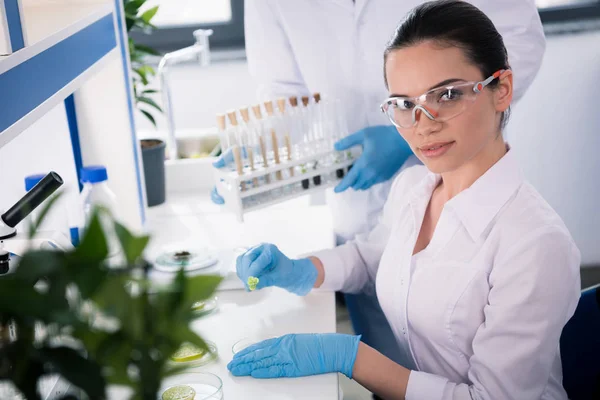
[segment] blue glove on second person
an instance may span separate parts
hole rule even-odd
[[[360,340],[360,336],[340,334],[290,334],[278,338],[270,339],[250,346],[236,354],[227,367],[234,376],[251,376],[255,378],[267,378],[298,377],[328,373],[339,372],[351,378]]]
[[[413,154],[409,146],[394,126],[379,125],[365,128],[335,143],[335,150],[344,151],[352,147],[360,145],[364,148],[362,153],[349,172],[335,188],[334,192],[339,193],[351,188],[355,190],[366,190],[376,184],[386,181],[394,176],[409,156]]]
[[[262,244],[252,248],[237,258],[236,263],[237,276],[241,279],[248,290],[247,281],[249,277],[255,277],[259,279],[256,289],[261,289],[265,287],[275,286],[280,287],[301,296],[308,294],[315,284],[318,274],[316,267],[310,259],[306,258],[304,259],[292,260],[285,256],[274,244]]]
[[[234,156],[232,150],[228,148],[221,156],[220,155],[214,163],[213,161],[213,167],[218,168],[223,168],[228,164],[232,164],[234,161]],[[211,191],[211,198],[212,202],[218,205],[221,205],[225,203],[224,199],[218,192],[215,185]],[[244,148],[242,155],[246,158],[246,151]]]

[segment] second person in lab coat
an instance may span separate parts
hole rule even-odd
[[[317,0],[311,1],[245,0],[246,51],[250,72],[259,85],[259,101],[281,97],[302,96],[320,91],[325,97],[341,99],[349,132],[354,133],[337,145],[339,149],[355,145],[363,146],[363,153],[350,172],[336,188],[337,193],[328,199],[333,217],[334,228],[338,244],[354,238],[357,234],[369,232],[376,224],[389,193],[392,179],[412,153],[409,147],[377,107],[387,92],[382,76],[383,64],[382,52],[397,24],[407,12],[423,2],[419,0]],[[488,15],[504,39],[515,81],[514,88],[516,101],[524,94],[538,71],[545,48],[545,40],[534,0],[473,0],[472,3]],[[402,361],[391,331],[373,293],[346,296],[346,300],[355,330],[362,335],[364,341],[398,362]]]

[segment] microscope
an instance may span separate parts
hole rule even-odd
[[[54,249],[66,251],[73,249],[71,242],[63,233],[56,231],[43,231],[37,232],[33,238],[29,238],[27,234],[17,232],[16,226],[60,187],[63,185],[63,179],[55,172],[50,172],[7,211],[0,215],[0,276],[12,272],[16,265],[10,264],[29,249]]]

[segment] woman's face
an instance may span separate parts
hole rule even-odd
[[[504,146],[500,128],[501,112],[508,109],[512,96],[512,77],[509,71],[501,76],[500,84],[494,89],[487,87],[470,102],[464,112],[444,122],[429,119],[420,110],[416,111],[417,124],[410,128],[398,128],[400,133],[410,146],[415,154],[432,172],[441,173],[453,171],[464,165],[494,153],[498,146]],[[385,71],[391,97],[398,96],[418,96],[436,87],[486,79],[478,68],[469,61],[461,49],[451,46],[443,47],[432,42],[423,42],[413,46],[395,50],[388,54]],[[456,82],[448,83],[449,79]]]

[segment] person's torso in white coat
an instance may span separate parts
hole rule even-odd
[[[259,85],[259,101],[285,96],[305,95],[317,92],[332,98],[339,98],[342,102],[349,132],[352,133],[362,128],[389,123],[378,107],[388,94],[383,78],[383,52],[395,29],[409,10],[423,2],[417,0],[304,0],[245,0],[246,49],[250,72]],[[545,45],[541,24],[533,0],[477,0],[472,2],[490,17],[502,35],[509,53],[509,61],[514,71],[516,98],[520,97],[532,81],[539,68]],[[392,179],[365,191],[357,192],[350,190],[330,197],[336,234],[346,239],[352,238],[356,233],[371,230],[376,223],[388,194]]]

